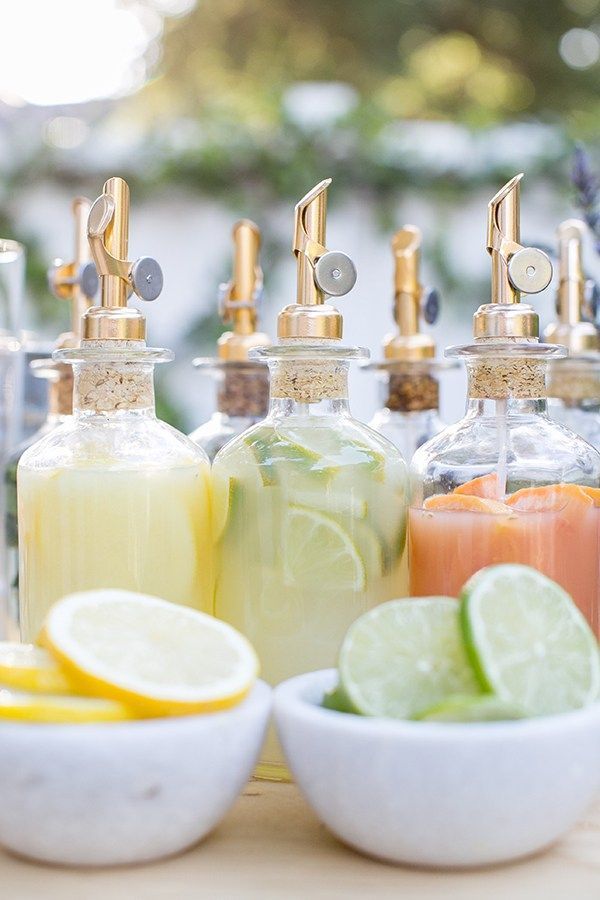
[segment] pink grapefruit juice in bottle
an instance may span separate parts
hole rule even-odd
[[[413,596],[439,594],[457,596],[466,580],[483,566],[504,562],[529,564],[556,580],[569,592],[598,634],[600,600],[600,454],[579,436],[549,418],[546,405],[546,371],[549,361],[565,354],[563,347],[539,343],[539,318],[531,306],[520,303],[520,293],[541,291],[551,279],[551,265],[541,250],[520,247],[518,223],[519,176],[507,184],[489,204],[488,249],[492,257],[492,303],[481,306],[474,316],[474,343],[446,351],[466,360],[469,383],[466,416],[417,450],[412,463],[412,495],[409,522],[410,591]]]

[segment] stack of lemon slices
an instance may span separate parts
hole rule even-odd
[[[70,595],[51,607],[37,645],[0,642],[0,719],[50,723],[81,723],[121,721],[129,719],[196,714],[226,709],[240,702],[249,692],[258,674],[258,661],[252,646],[234,629],[211,616],[146,595],[117,590],[99,590]]]

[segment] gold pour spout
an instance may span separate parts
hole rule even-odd
[[[600,334],[596,326],[591,322],[582,320],[587,301],[586,295],[589,283],[584,274],[582,260],[582,244],[585,233],[585,223],[575,219],[569,219],[560,224],[557,230],[559,263],[559,281],[556,305],[558,321],[549,325],[545,331],[545,338],[548,342],[561,344],[567,347],[571,355],[600,350]]]
[[[233,230],[234,254],[232,279],[226,284],[221,286],[221,315],[223,322],[232,324],[232,330],[224,333],[218,341],[218,354],[221,359],[233,361],[246,361],[251,348],[271,344],[267,335],[256,331],[258,320],[258,303],[262,295],[263,275],[259,262],[259,254],[261,242],[261,233],[259,228],[252,220],[242,219],[235,224]]]
[[[552,279],[552,265],[547,255],[540,249],[533,247],[524,247],[520,242],[520,184],[523,174],[514,177],[493,197],[488,206],[487,249],[491,257],[492,271],[492,302],[481,306],[474,316],[474,333],[476,338],[509,338],[536,339],[539,334],[539,319],[533,308],[520,302],[522,293],[533,294],[544,290]]]
[[[129,229],[129,187],[122,178],[114,177],[105,182],[102,195],[91,206],[87,226],[87,235],[91,251],[101,282],[101,306],[89,309],[83,317],[83,340],[145,340],[145,318],[138,310],[128,307],[127,302],[132,290],[140,299],[150,301],[156,299],[162,290],[163,282],[162,271],[157,261],[149,257],[142,257],[133,262],[127,261]]]
[[[384,339],[384,354],[387,359],[412,360],[431,358],[435,355],[435,344],[430,336],[420,331],[420,320],[425,292],[420,281],[420,254],[422,238],[420,229],[411,225],[406,225],[394,234],[391,245],[395,261],[394,283],[395,287],[394,304],[394,317],[398,327],[398,333],[389,335]]]
[[[82,317],[91,305],[98,289],[98,277],[95,266],[91,259],[89,243],[87,237],[87,220],[91,204],[86,197],[76,197],[72,205],[75,236],[74,257],[72,262],[66,263],[61,259],[56,259],[48,272],[49,286],[57,298],[71,302],[71,332],[60,337],[59,346],[76,344],[81,336]]]
[[[301,199],[295,208],[295,223],[293,244],[292,248],[297,260],[297,294],[296,303],[285,307],[280,314],[278,321],[278,334],[280,338],[304,338],[308,340],[341,339],[343,324],[342,315],[325,301],[329,296],[341,297],[352,289],[356,281],[356,271],[352,260],[344,253],[337,251],[329,251],[326,246],[326,219],[327,191],[332,179],[326,179],[318,184]]]

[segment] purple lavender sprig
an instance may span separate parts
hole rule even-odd
[[[579,144],[575,148],[571,172],[571,180],[576,192],[576,206],[580,209],[587,224],[595,238],[595,250],[600,256],[600,179],[593,169],[588,153],[583,146]]]

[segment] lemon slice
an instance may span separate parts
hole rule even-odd
[[[347,531],[334,519],[318,511],[300,507],[290,506],[286,514],[283,533],[284,570],[286,582],[291,586],[297,586],[308,589],[320,590],[334,585],[342,592],[346,590],[362,591],[367,581],[365,564],[356,545]]]
[[[0,685],[23,691],[57,694],[70,693],[71,685],[65,673],[48,652],[43,649],[30,644],[22,644],[10,642],[0,642]]]
[[[240,701],[249,691],[257,675],[258,661],[254,650],[244,637],[230,626],[206,614],[153,597],[120,590],[98,590],[69,595],[50,609],[44,629],[44,642],[65,667],[75,687],[84,692],[129,703],[142,713],[150,715],[176,715],[224,709]]]
[[[52,695],[15,691],[0,687],[0,720],[15,720],[42,723],[87,723],[121,721],[133,718],[133,712],[126,704],[116,701],[85,697]]]

